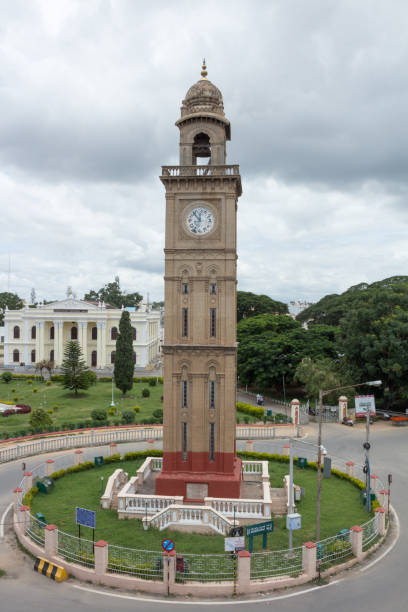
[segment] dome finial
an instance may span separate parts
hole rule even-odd
[[[207,80],[207,76],[208,72],[207,72],[205,59],[204,57],[203,61],[201,73],[201,80]]]

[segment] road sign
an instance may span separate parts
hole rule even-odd
[[[274,531],[274,521],[268,521],[260,523],[246,526],[246,536],[248,537],[256,535],[261,535],[265,533],[269,533]]]
[[[161,543],[163,550],[170,552],[175,549],[175,544],[173,540],[169,539],[166,539],[161,542]]]
[[[224,548],[225,552],[234,552],[238,550],[244,550],[245,546],[245,537],[243,536],[238,536],[236,537],[228,537],[224,538]]]
[[[95,529],[96,519],[96,512],[94,511],[78,507],[76,507],[76,524],[89,527]]]
[[[371,416],[376,416],[375,399],[374,395],[367,396],[355,396],[355,413],[356,417],[366,417],[368,411]]]

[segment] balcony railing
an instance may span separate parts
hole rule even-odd
[[[197,177],[216,176],[239,176],[239,165],[193,165],[189,166],[162,166],[162,177],[199,176]]]

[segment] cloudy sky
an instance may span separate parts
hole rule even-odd
[[[164,189],[158,178],[161,165],[178,163],[178,129],[174,126],[184,94],[199,79],[202,56],[206,58],[210,80],[222,90],[226,115],[233,127],[227,162],[240,164],[244,192],[239,202],[239,289],[265,293],[280,300],[304,299],[315,301],[327,293],[342,292],[350,286],[408,272],[408,5],[406,0],[207,0],[204,4],[190,1],[93,0],[0,0],[0,292],[9,289],[28,299],[33,286],[39,299],[63,298],[69,284],[80,298],[89,288],[98,289],[118,274],[124,289],[163,299]]]

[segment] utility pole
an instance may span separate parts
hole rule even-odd
[[[321,466],[321,457],[322,435],[322,423],[323,401],[323,390],[319,389],[319,409],[318,432],[318,437],[317,474],[317,498],[316,521],[316,542],[320,541],[320,518],[321,496],[322,481]]]
[[[366,454],[365,464],[366,482],[366,507],[368,513],[371,509],[371,490],[370,483],[371,479],[369,458],[370,442],[369,443],[370,425],[370,408],[371,407],[367,406],[366,423],[366,440],[363,446],[365,450]]]

